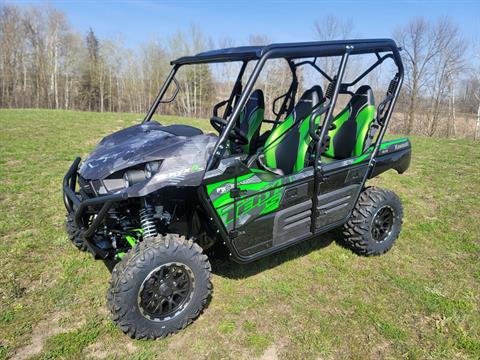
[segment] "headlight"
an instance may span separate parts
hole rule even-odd
[[[125,187],[128,187],[143,181],[147,179],[146,174],[146,172],[142,170],[129,170],[124,173],[123,178],[124,183]]]
[[[99,194],[104,194],[121,190],[136,184],[147,180],[154,176],[161,168],[162,160],[154,161],[144,164],[135,166],[135,168],[124,171],[119,171],[111,175],[107,178],[103,180],[98,180],[94,187]]]
[[[146,178],[150,178],[158,172],[161,166],[161,161],[151,161],[153,162],[148,162],[145,166],[145,168]]]

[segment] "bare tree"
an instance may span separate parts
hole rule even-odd
[[[477,102],[477,116],[475,126],[474,134],[474,138],[475,140],[479,140],[480,136],[480,66],[477,66],[475,70],[473,72],[473,76],[476,84],[473,90],[473,94]],[[478,49],[475,57],[479,62],[480,60],[480,49]]]
[[[415,121],[415,117],[420,93],[424,88],[430,84],[431,77],[434,72],[431,66],[435,60],[442,52],[452,39],[452,28],[451,23],[447,20],[441,19],[437,26],[433,26],[422,18],[416,18],[409,23],[404,27],[396,30],[394,35],[397,41],[404,51],[402,53],[406,71],[405,81],[406,89],[409,95],[408,118],[405,131],[408,134],[412,133]],[[441,87],[443,90],[443,83]]]
[[[187,116],[204,116],[210,113],[206,108],[210,105],[213,99],[213,81],[210,66],[203,64],[198,65],[192,65],[181,69],[176,77],[180,83],[181,91],[178,96],[178,100],[174,105],[176,110]],[[169,39],[169,47],[170,53],[174,57],[187,54],[194,54],[205,50],[209,41],[197,26],[192,25],[187,33],[179,31]]]
[[[14,107],[19,106],[18,91],[22,72],[24,80],[26,75],[26,69],[23,67],[18,66],[23,63],[25,59],[25,54],[22,46],[24,35],[23,27],[21,25],[22,16],[20,11],[17,7],[6,5],[0,5],[0,81],[1,93],[0,106],[7,107]]]
[[[321,41],[341,40],[349,38],[353,32],[354,27],[351,19],[345,20],[339,18],[333,15],[328,15],[314,22],[314,28],[315,36]],[[322,69],[327,72],[330,76],[334,76],[337,71],[340,59],[331,57],[325,57],[320,59]],[[328,81],[324,78],[324,88],[328,87]],[[354,66],[350,63],[350,69]]]
[[[442,19],[433,29],[434,36],[442,47],[436,56],[432,58],[431,65],[432,77],[430,80],[427,88],[431,90],[431,104],[427,110],[427,116],[429,120],[429,124],[428,135],[431,136],[435,134],[439,125],[441,114],[445,114],[445,107],[448,108],[448,116],[452,116],[452,120],[447,118],[446,125],[446,136],[455,136],[455,123],[456,119],[455,104],[455,83],[464,67],[464,55],[466,48],[466,43],[460,38],[458,28],[447,19]]]
[[[478,103],[477,116],[474,134],[474,139],[477,140],[479,139],[480,127],[480,87],[474,95]]]
[[[249,44],[253,46],[263,46],[268,45],[272,42],[270,38],[266,35],[262,34],[253,34],[249,36]]]

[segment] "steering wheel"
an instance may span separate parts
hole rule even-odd
[[[235,142],[240,145],[245,145],[249,143],[248,139],[245,133],[237,126],[235,126],[232,130],[229,135],[229,139]],[[226,120],[217,116],[212,116],[210,120],[211,125],[213,126],[215,130],[217,130],[220,135],[227,124]]]

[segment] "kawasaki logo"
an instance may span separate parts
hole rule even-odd
[[[399,150],[404,148],[407,147],[408,147],[408,143],[406,142],[402,142],[404,143],[396,144],[394,147],[395,150]]]

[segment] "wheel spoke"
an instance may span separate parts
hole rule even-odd
[[[183,295],[187,293],[188,289],[178,289],[172,293],[174,294],[172,295],[178,295],[182,297],[183,297]]]
[[[180,279],[182,280],[177,280],[176,283],[176,287],[179,288],[183,288],[187,286],[188,288],[188,279]]]
[[[152,296],[148,301],[148,303],[146,305],[147,308],[151,308],[154,303],[154,299]]]
[[[152,312],[155,313],[159,311],[162,311],[163,303],[163,301],[158,301],[154,304],[156,305],[152,308]]]

